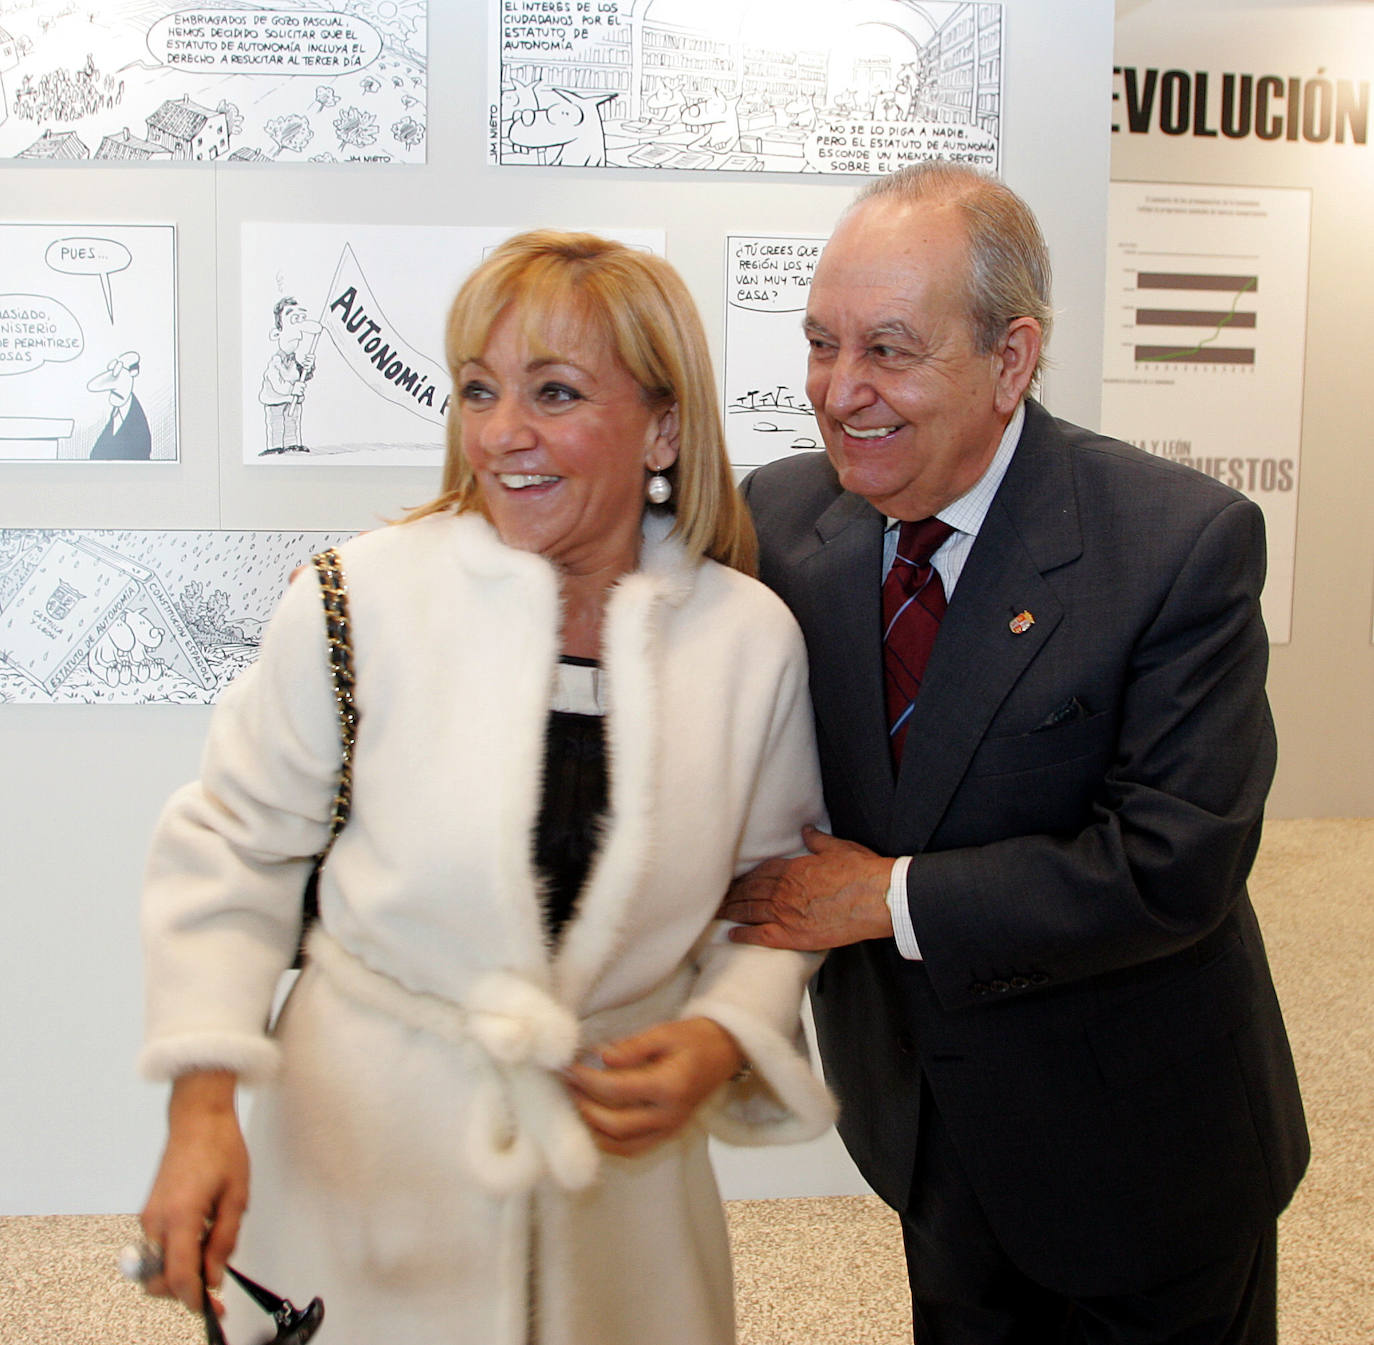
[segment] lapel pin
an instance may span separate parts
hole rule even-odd
[[[1030,610],[1023,610],[1014,616],[1009,623],[1009,628],[1012,633],[1018,635],[1023,634],[1033,626],[1035,620]]]

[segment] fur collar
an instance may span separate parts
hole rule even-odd
[[[543,950],[542,956],[522,961],[560,1002],[578,1011],[601,973],[621,950],[627,914],[641,888],[654,851],[653,820],[658,761],[669,708],[661,705],[659,668],[670,614],[692,596],[702,563],[687,556],[677,539],[669,535],[673,519],[646,513],[639,569],[623,577],[610,591],[603,627],[602,669],[608,702],[606,729],[610,790],[600,849],[574,916],[554,957],[547,956],[537,899],[539,887],[530,845],[506,856],[498,874],[500,908],[515,918],[517,943]],[[521,598],[534,625],[553,627],[537,632],[543,667],[531,669],[550,686],[558,653],[556,635],[557,571],[545,558],[506,546],[486,518],[471,512],[458,517],[464,565],[483,579],[513,578],[528,590]],[[524,779],[540,779],[544,728],[541,717],[520,742]]]

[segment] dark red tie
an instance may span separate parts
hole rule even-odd
[[[883,585],[884,672],[890,742],[894,767],[899,768],[909,719],[945,609],[946,599],[940,576],[931,563],[931,556],[955,529],[935,518],[903,522],[899,530],[896,555]]]

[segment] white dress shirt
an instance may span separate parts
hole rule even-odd
[[[940,576],[947,600],[951,599],[967,558],[1012,458],[1024,424],[1024,402],[1017,407],[985,472],[968,491],[935,515],[955,530],[932,556],[932,565]],[[903,958],[921,961],[921,954],[911,921],[906,882],[912,856],[903,856],[894,860],[887,893],[887,902],[892,918],[897,947]],[[884,578],[895,557],[900,520],[889,518],[884,538]]]

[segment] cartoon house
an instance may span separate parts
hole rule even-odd
[[[67,160],[90,159],[90,151],[75,132],[59,132],[45,131],[40,138],[21,152],[17,157],[27,159]]]
[[[105,135],[93,158],[98,160],[139,161],[171,157],[172,151],[165,145],[133,136],[126,126],[118,135]]]
[[[175,160],[214,160],[227,153],[229,146],[229,127],[226,113],[201,107],[185,96],[179,100],[166,100],[157,111],[147,118],[148,140],[167,147]]]

